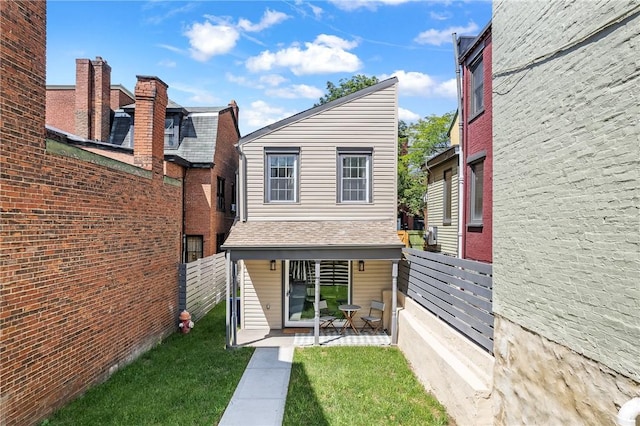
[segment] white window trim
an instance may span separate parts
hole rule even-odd
[[[299,148],[285,149],[273,149],[265,148],[265,169],[264,184],[265,190],[264,199],[265,203],[272,204],[285,204],[298,203],[299,195]],[[274,156],[290,156],[294,157],[293,172],[293,200],[271,200],[271,184],[272,183],[270,162],[269,159]]]
[[[369,148],[362,149],[358,148],[338,148],[337,153],[337,202],[340,204],[370,204],[372,201],[372,168],[373,149]],[[343,181],[343,170],[342,159],[345,157],[366,157],[366,178],[365,199],[363,200],[344,200]]]
[[[484,111],[485,102],[484,95],[484,75],[485,71],[484,66],[482,53],[481,52],[477,59],[469,66],[470,76],[470,118],[472,119]],[[477,82],[474,73],[480,67],[482,70],[482,77],[479,82]],[[480,88],[482,95],[482,105],[477,107],[477,92]]]

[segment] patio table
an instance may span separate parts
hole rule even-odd
[[[361,309],[361,306],[355,305],[343,304],[345,305],[338,305],[338,309],[343,312],[345,317],[346,321],[341,330],[339,334],[343,334],[350,326],[356,334],[360,334],[359,333],[353,322],[354,317],[357,311]]]

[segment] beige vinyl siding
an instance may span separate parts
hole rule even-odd
[[[248,260],[241,262],[241,289],[242,299],[241,328],[246,329],[282,329],[282,319],[281,262],[277,262],[277,271],[271,271],[269,260]]]
[[[438,246],[441,252],[453,255],[457,255],[458,240],[458,191],[459,187],[458,182],[458,175],[457,156],[455,158],[436,167],[430,171],[433,177],[433,182],[428,185],[427,226],[437,226]],[[451,212],[451,225],[443,225],[444,181],[444,171],[448,169],[452,169],[452,176],[451,181],[452,189]]]
[[[352,267],[353,272],[352,281],[352,299],[353,303],[363,308],[356,314],[356,319],[355,323],[359,329],[364,324],[360,317],[369,313],[370,304],[372,300],[383,301],[382,290],[392,290],[392,261],[381,261],[365,260],[365,271],[362,272],[358,271],[358,262],[354,261]],[[384,310],[391,309],[391,306],[386,306]]]
[[[350,219],[375,220],[396,219],[397,111],[396,88],[392,86],[294,123],[242,145],[247,164],[247,220],[321,220]],[[337,203],[337,147],[372,149],[372,203]],[[299,160],[299,203],[265,203],[265,167],[264,148],[295,147],[300,149]]]

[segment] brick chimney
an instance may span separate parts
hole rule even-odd
[[[231,100],[228,105],[229,106],[233,109],[235,117],[237,124],[239,121],[239,108],[235,100]]]
[[[168,85],[158,78],[151,76],[137,76],[138,80],[135,89],[134,143],[134,164],[145,169],[154,171],[154,175],[163,175],[164,146],[164,124],[168,100],[167,91]]]
[[[88,59],[76,59],[75,110],[74,114],[75,126],[75,133],[83,138],[102,141],[107,141],[110,129],[110,81],[111,67],[100,57],[96,57],[95,62]]]
[[[111,102],[110,98],[111,94],[111,67],[100,57],[96,57],[96,60],[92,62],[94,73],[94,104],[93,109],[94,113],[92,119],[93,123],[92,126],[91,139],[102,141],[108,141],[110,130],[110,118],[111,110],[110,106]]]
[[[92,96],[93,86],[92,67],[89,59],[76,59],[76,74],[75,97],[75,109],[74,113],[75,125],[75,133],[79,136],[88,139],[90,135],[90,128],[92,109]]]

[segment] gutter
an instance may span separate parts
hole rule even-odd
[[[456,78],[458,98],[459,140],[458,171],[458,243],[457,258],[464,258],[464,237],[463,232],[465,212],[465,202],[464,179],[466,168],[464,161],[464,137],[463,133],[464,115],[462,96],[462,90],[459,59],[458,45],[456,33],[453,33],[454,60],[456,69]]]
[[[246,161],[246,157],[243,152],[240,144],[238,143],[234,145],[234,146],[240,157],[241,163],[241,170],[239,176],[241,181],[239,187],[241,190],[241,195],[236,201],[241,202],[241,206],[237,209],[239,216],[239,220],[242,222],[246,222],[247,218],[247,201],[246,172],[247,168]]]

